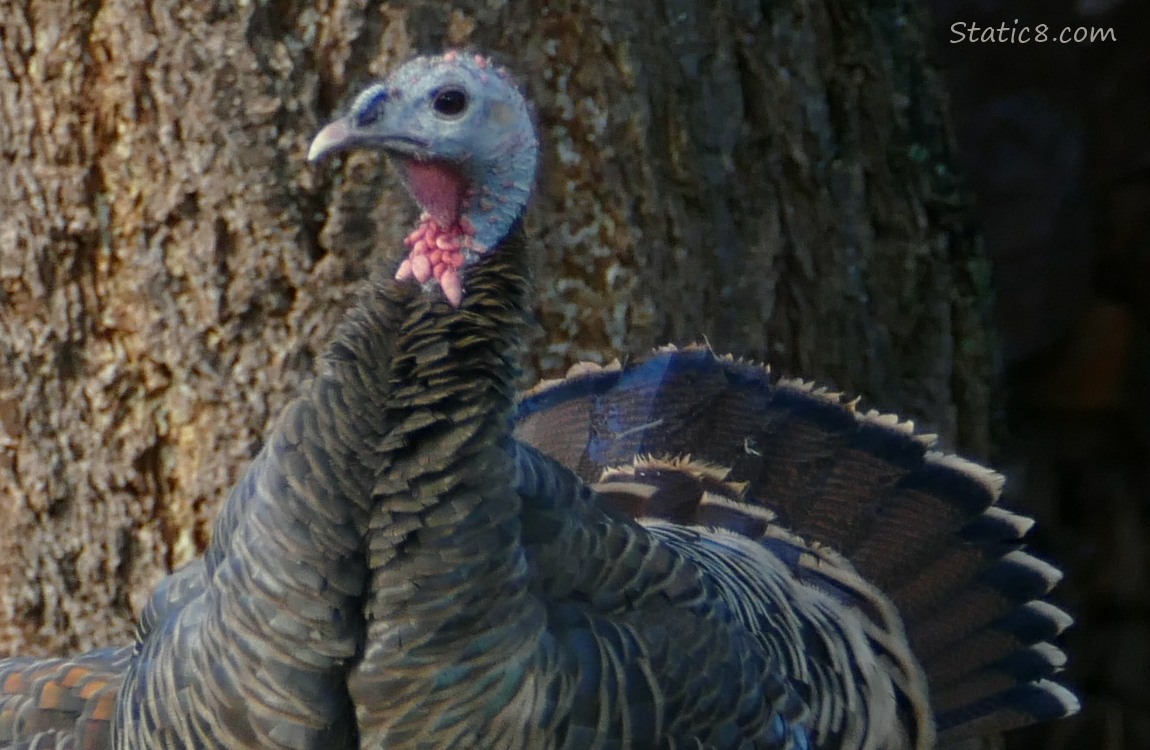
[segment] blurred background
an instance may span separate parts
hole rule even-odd
[[[998,463],[1005,467],[1017,496],[1009,499],[1039,517],[1034,544],[1058,559],[1068,575],[1058,594],[1079,620],[1067,637],[1072,678],[1083,694],[1084,714],[1073,720],[1014,733],[1009,748],[1150,748],[1150,237],[1150,3],[1133,0],[934,0],[935,53],[950,92],[960,162],[975,196],[976,211],[995,270],[995,311],[1006,384],[993,425]],[[1074,44],[952,44],[954,22],[1011,27],[1017,25],[1112,28],[1118,41]]]

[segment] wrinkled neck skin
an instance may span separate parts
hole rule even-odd
[[[458,308],[464,293],[463,270],[507,236],[522,213],[531,192],[538,154],[534,132],[528,127],[499,132],[493,141],[479,144],[475,150],[492,156],[481,158],[466,155],[453,161],[422,160],[401,154],[396,157],[404,182],[423,210],[419,226],[404,240],[410,253],[399,267],[395,277],[400,280],[414,279],[430,292],[437,283],[449,302]],[[443,145],[443,150],[458,151]]]
[[[526,135],[516,135],[505,148],[509,156],[477,163],[473,168],[470,185],[479,186],[464,202],[462,216],[475,228],[474,241],[480,252],[493,247],[504,237],[508,237],[513,226],[520,216],[531,194],[537,159],[537,148],[532,138],[529,143]]]
[[[464,280],[468,291],[457,309],[437,293],[412,293],[392,369],[395,390],[385,421],[396,425],[379,450],[387,457],[378,479],[368,547],[371,582],[366,611],[368,631],[364,657],[349,679],[364,747],[389,746],[426,729],[438,717],[456,715],[462,723],[487,719],[482,703],[490,700],[501,706],[527,687],[523,680],[527,660],[532,658],[544,623],[543,606],[527,593],[527,571],[520,538],[519,499],[510,486],[513,472],[507,448],[526,298],[522,230],[516,221],[509,236],[469,268]]]

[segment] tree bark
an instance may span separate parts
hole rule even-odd
[[[295,392],[362,278],[391,269],[415,210],[382,159],[364,154],[315,172],[303,162],[309,137],[365,83],[416,53],[457,46],[491,51],[518,76],[536,105],[543,144],[541,179],[527,227],[535,240],[538,323],[527,366],[531,376],[556,373],[577,359],[607,360],[663,343],[706,339],[715,349],[769,360],[778,372],[818,379],[924,421],[952,446],[979,455],[987,450],[988,388],[993,360],[987,332],[988,272],[956,177],[942,89],[926,58],[927,23],[917,2],[674,0],[650,3],[483,1],[381,3],[356,0],[215,2],[212,7],[140,0],[0,0],[0,426],[0,620],[0,641],[8,652],[64,652],[129,639],[133,618],[158,577],[202,550],[219,504],[284,402]]]

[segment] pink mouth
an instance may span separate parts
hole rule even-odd
[[[465,191],[465,182],[461,175],[451,166],[442,162],[405,159],[401,165],[410,191],[417,202],[441,227],[451,227],[457,223]]]
[[[462,284],[459,272],[465,262],[465,251],[481,252],[472,239],[476,229],[468,218],[460,216],[466,193],[466,183],[454,169],[442,162],[405,160],[403,167],[409,190],[424,211],[419,227],[404,240],[411,250],[408,256],[401,264],[396,275],[398,280],[413,279],[422,284],[435,278],[451,305],[458,307],[462,300]]]

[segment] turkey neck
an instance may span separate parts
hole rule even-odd
[[[518,224],[500,246],[481,257],[466,276],[466,293],[459,309],[453,309],[437,291],[413,295],[399,329],[392,366],[391,399],[384,413],[391,430],[380,447],[383,458],[377,478],[368,538],[372,593],[367,604],[369,619],[381,620],[398,613],[409,619],[409,597],[434,601],[449,593],[451,610],[460,610],[470,592],[459,584],[495,564],[494,551],[508,550],[507,559],[519,559],[509,551],[518,548],[518,496],[510,490],[511,463],[506,450],[528,285],[521,267],[525,248]],[[491,591],[481,591],[476,599],[490,600]]]
[[[194,568],[160,588],[149,607],[142,644],[118,699],[118,747],[170,747],[163,738],[178,736],[183,746],[210,748],[258,747],[343,748],[356,744],[354,712],[345,682],[351,663],[364,646],[362,604],[368,576],[362,547],[369,517],[369,499],[380,455],[374,449],[388,427],[380,417],[390,392],[390,363],[405,298],[392,281],[374,284],[347,316],[322,359],[316,379],[281,414],[262,449],[233,490],[220,515],[198,579]],[[194,599],[179,592],[194,591]]]
[[[260,588],[265,579],[280,579],[293,593],[351,615],[323,621],[327,632],[316,644],[318,651],[335,656],[334,666],[356,653],[362,636],[358,614],[368,575],[361,555],[369,518],[370,496],[380,457],[372,448],[386,432],[387,423],[380,419],[390,394],[389,369],[404,298],[392,281],[375,281],[347,315],[321,359],[319,371],[302,396],[286,407],[263,448],[234,490],[220,515],[205,559],[209,576],[215,576],[216,586],[225,597],[265,597],[281,619],[295,617],[314,629],[316,612],[285,607],[274,587]],[[238,549],[261,574],[256,578],[222,563]],[[300,568],[314,574],[302,579],[313,583],[301,589]],[[338,647],[331,629],[340,627]]]
[[[360,556],[369,516],[370,496],[379,458],[374,447],[386,432],[386,423],[380,419],[390,396],[391,380],[388,373],[406,297],[390,279],[375,279],[339,325],[330,344],[320,357],[318,372],[301,397],[290,403],[276,422],[264,448],[245,473],[222,510],[205,557],[210,572],[228,555],[238,533],[254,522],[253,513],[257,506],[265,512],[281,518],[284,525],[307,521],[315,532],[306,548],[299,551],[319,561]],[[287,483],[283,486],[263,487],[260,482],[282,477]],[[286,452],[297,460],[290,463],[284,460]]]
[[[519,497],[511,490],[510,419],[527,295],[522,228],[517,222],[505,241],[482,256],[467,272],[462,304],[455,310],[438,292],[413,294],[400,328],[392,370],[392,397],[384,420],[393,427],[380,448],[385,457],[378,479],[367,542],[371,582],[366,609],[368,633],[364,659],[351,678],[351,693],[359,709],[362,735],[370,739],[373,720],[399,721],[389,706],[404,705],[404,694],[426,697],[438,670],[459,664],[476,678],[471,683],[482,689],[485,670],[511,669],[533,647],[543,622],[542,606],[527,595],[525,563],[520,542]]]

